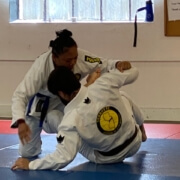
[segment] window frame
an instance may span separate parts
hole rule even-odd
[[[48,20],[47,17],[47,0],[43,0],[44,4],[43,3],[44,8],[43,15],[43,19],[41,20],[35,19],[37,20],[22,20],[20,17],[20,11],[19,9],[20,3],[19,1],[21,0],[9,0],[9,13],[10,17],[9,20],[12,24],[13,22],[24,23],[29,23],[33,22],[38,23],[75,23],[73,22],[80,23],[120,23],[124,22],[127,23],[132,22],[134,21],[134,17],[132,17],[132,1],[134,0],[128,0],[129,2],[129,13],[128,11],[129,17],[128,15],[129,19],[128,20],[110,21],[104,21],[103,18],[103,10],[102,6],[103,0],[100,0],[100,20],[98,21],[78,21],[77,22],[76,17],[73,16],[75,15],[74,8],[74,0],[72,0],[72,18],[70,21],[66,20],[64,21],[61,19],[54,21]],[[142,19],[138,19],[138,21],[143,21]]]

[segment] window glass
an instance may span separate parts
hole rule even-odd
[[[71,20],[72,14],[72,0],[47,0],[46,3],[46,10],[47,8],[46,15],[46,20],[48,21],[63,20],[61,21]]]
[[[23,20],[42,20],[44,16],[43,11],[44,13],[44,6],[43,1],[31,0],[20,0],[19,3],[19,18]]]
[[[112,0],[102,0],[102,4],[103,20],[106,21],[129,21],[129,1],[127,0],[117,0],[113,1],[113,2],[112,4]]]
[[[78,18],[77,19],[77,20],[82,21],[100,21],[100,0],[84,0],[86,1],[78,0],[74,0],[74,17]]]
[[[131,2],[131,6],[132,18],[134,18],[137,10],[138,9],[142,7],[145,7],[146,5],[146,1],[144,0],[132,0]],[[145,17],[146,11],[144,10],[139,12],[138,11],[137,16],[139,20],[145,20]]]

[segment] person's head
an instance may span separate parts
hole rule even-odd
[[[77,49],[77,45],[75,41],[72,37],[72,32],[66,29],[64,29],[64,30],[56,32],[56,36],[57,36],[55,40],[51,40],[49,45],[52,49],[52,58],[55,65],[56,66],[64,66],[70,69],[72,69],[76,63],[78,55]]]
[[[56,68],[50,73],[47,84],[48,88],[49,91],[53,94],[59,96],[62,101],[65,105],[73,99],[79,91],[81,85],[79,81],[71,70],[66,67],[62,66],[60,66]]]

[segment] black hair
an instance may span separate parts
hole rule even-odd
[[[51,40],[49,44],[49,47],[53,48],[52,49],[52,53],[57,57],[61,54],[65,52],[67,49],[68,48],[75,46],[77,47],[77,43],[75,41],[72,37],[72,32],[66,29],[59,31],[56,32],[56,38],[55,40]]]
[[[48,88],[48,89],[52,94],[60,96],[58,95],[58,91],[61,91],[65,93],[70,95],[73,92],[77,90],[81,87],[81,85],[79,81],[71,70],[63,66],[60,66],[56,68],[50,73],[47,84]]]

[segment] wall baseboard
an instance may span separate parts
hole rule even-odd
[[[145,122],[175,122],[180,123],[180,108],[141,108],[145,118]],[[0,117],[3,118],[11,119],[12,117],[11,109],[11,105],[0,105]]]
[[[0,105],[0,116],[1,118],[10,119],[12,118],[11,107],[11,105]]]
[[[141,108],[143,113],[144,113],[145,119],[145,121],[162,122],[175,122],[180,123],[180,108]]]

